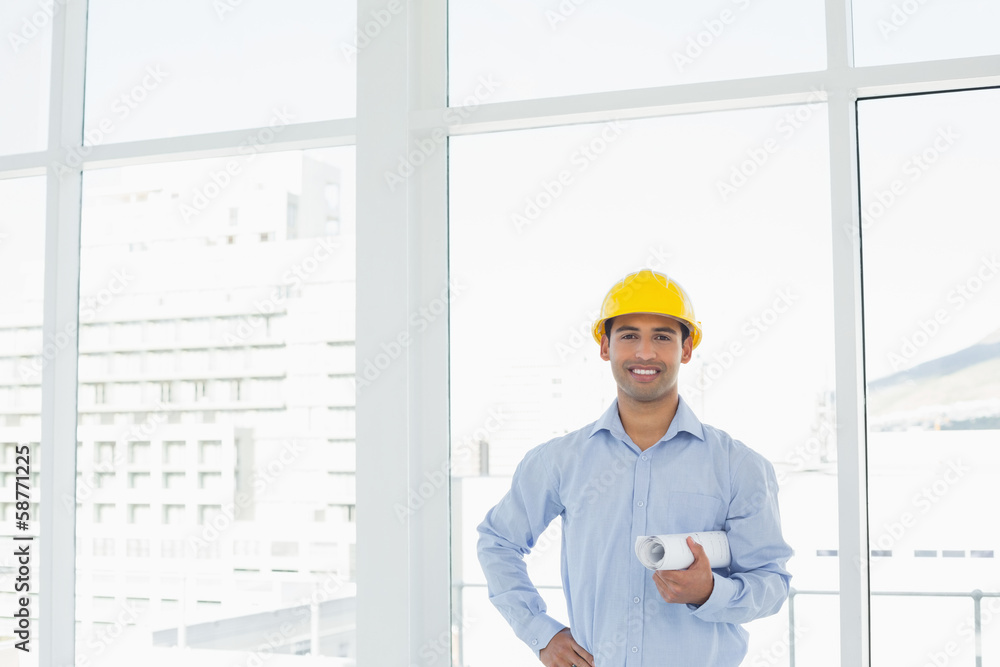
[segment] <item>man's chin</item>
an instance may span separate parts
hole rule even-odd
[[[632,386],[623,389],[623,392],[635,401],[643,403],[655,403],[669,399],[670,391],[661,387],[651,387],[639,385],[641,386]]]

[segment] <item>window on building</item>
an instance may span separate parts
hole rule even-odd
[[[109,441],[94,442],[94,462],[100,464],[115,464],[115,442]]]
[[[186,484],[186,473],[182,472],[165,472],[163,475],[163,488],[166,490],[181,490],[185,488]]]
[[[163,442],[162,446],[163,454],[163,463],[172,466],[179,466],[184,465],[185,461],[186,446],[186,442],[182,441],[169,440]]]
[[[200,441],[198,444],[199,459],[199,464],[206,465],[218,465],[221,463],[222,449],[222,443],[219,441]]]
[[[147,441],[136,441],[128,443],[128,449],[129,463],[133,465],[148,466],[151,461],[151,444]]]
[[[115,557],[115,542],[114,538],[94,538],[92,552],[95,557]]]
[[[150,556],[150,540],[146,539],[134,539],[130,538],[126,540],[126,554],[128,557],[147,558]]]
[[[161,557],[166,558],[184,558],[185,554],[186,544],[184,540],[170,539],[161,540]]]
[[[114,504],[102,503],[94,504],[94,522],[104,524],[114,522],[116,511],[115,513],[116,507]]]
[[[221,491],[223,487],[222,484],[222,474],[218,472],[204,472],[199,474],[199,488],[203,490],[212,491]]]
[[[133,524],[148,524],[151,518],[150,512],[151,508],[149,504],[128,504],[127,509],[128,523]]]
[[[166,525],[183,525],[185,522],[186,507],[182,504],[163,504],[163,523]]]
[[[270,551],[272,556],[279,557],[297,557],[299,554],[299,546],[298,542],[278,541],[271,543]]]
[[[129,488],[141,490],[149,490],[152,488],[151,483],[151,474],[147,472],[129,473],[128,479],[129,481]]]
[[[217,518],[222,517],[222,507],[219,505],[198,505],[198,520],[200,525],[208,525],[213,523]]]

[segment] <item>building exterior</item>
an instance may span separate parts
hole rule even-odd
[[[274,642],[273,652],[354,657],[353,606],[355,568],[354,431],[354,222],[342,220],[339,197],[342,176],[338,167],[302,152],[260,156],[227,188],[211,188],[218,169],[209,168],[201,187],[189,183],[203,163],[101,172],[85,181],[80,318],[76,497],[63,499],[77,508],[77,655],[93,664],[114,664],[111,637],[126,631],[148,645],[152,633],[173,637],[176,646],[199,648],[187,626],[224,621],[231,627],[262,613],[301,608],[318,611],[336,598],[338,623],[309,623]],[[38,443],[41,369],[46,355],[38,320],[0,327],[0,481],[5,489],[0,514],[13,524],[14,448],[20,442]],[[230,643],[216,636],[213,647],[246,652],[255,646],[237,632]],[[194,215],[184,207],[217,190],[221,193]]]

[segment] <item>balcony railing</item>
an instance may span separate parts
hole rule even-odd
[[[982,648],[982,623],[981,604],[983,598],[1000,598],[1000,592],[986,592],[976,589],[971,591],[937,592],[893,591],[872,591],[871,596],[925,597],[971,598],[973,608],[976,667],[983,667]],[[796,667],[795,622],[795,602],[797,597],[806,595],[829,596],[839,595],[839,591],[819,590],[799,590],[792,588],[789,592],[787,605],[789,624],[788,634],[789,642],[789,667]],[[453,586],[454,601],[453,606],[454,614],[461,619],[462,613],[462,593],[464,588],[485,588],[486,584],[455,582]],[[464,665],[462,623],[457,623],[457,630],[455,655],[459,665]],[[561,586],[550,585],[535,587],[539,589],[561,590]]]
[[[982,667],[983,663],[982,652],[982,625],[981,604],[982,598],[1000,598],[1000,592],[986,592],[976,589],[972,591],[923,592],[905,591],[871,591],[870,595],[875,596],[910,597],[934,597],[971,598],[973,603],[975,655],[976,659],[976,667]],[[804,595],[839,595],[839,591],[811,590],[797,590],[792,588],[789,593],[787,606],[789,617],[789,661],[790,667],[795,667],[796,663],[795,654],[795,598]]]

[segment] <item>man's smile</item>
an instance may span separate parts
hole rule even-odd
[[[628,370],[633,379],[639,382],[649,382],[655,379],[662,370],[658,368],[649,366],[632,366],[628,368]]]

